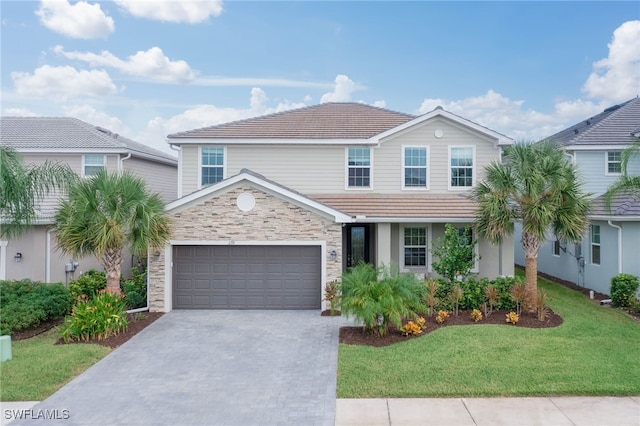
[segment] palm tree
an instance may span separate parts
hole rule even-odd
[[[634,192],[640,194],[640,174],[636,175],[630,175],[628,172],[628,166],[631,159],[634,155],[640,156],[640,138],[637,138],[634,142],[623,151],[621,157],[621,167],[622,175],[612,184],[609,187],[604,195],[605,206],[610,210],[612,198],[617,194],[624,192]]]
[[[0,227],[0,236],[16,237],[22,234],[37,219],[37,204],[44,197],[58,190],[65,191],[78,177],[67,164],[48,161],[38,166],[24,166],[22,156],[9,146],[0,146],[0,215],[4,226]]]
[[[158,248],[164,245],[170,236],[170,222],[159,194],[152,194],[148,192],[142,179],[127,172],[121,173],[110,173],[104,170],[91,178],[77,183],[70,190],[68,199],[62,202],[56,217],[54,229],[59,246],[65,253],[82,256],[93,255],[101,259],[107,278],[107,290],[116,293],[120,292],[119,282],[121,275],[122,251],[129,246],[133,254],[140,255],[145,254],[150,246]]]
[[[478,234],[496,243],[500,243],[505,235],[512,234],[514,229],[514,222],[522,222],[522,242],[526,263],[526,284],[527,296],[526,305],[529,310],[533,308],[537,290],[537,257],[540,245],[551,230],[561,242],[579,242],[588,226],[587,212],[590,206],[589,195],[582,192],[582,183],[578,176],[576,167],[568,161],[562,150],[549,140],[534,144],[517,143],[506,149],[504,163],[493,163],[486,167],[486,178],[474,189],[473,198],[478,204],[476,216],[476,225]]]

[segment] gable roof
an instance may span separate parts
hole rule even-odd
[[[184,143],[193,138],[250,139],[367,139],[415,118],[415,116],[359,103],[324,103],[321,104],[223,124],[167,135],[171,143]]]
[[[335,208],[306,196],[266,178],[259,174],[247,169],[242,169],[238,174],[214,184],[201,189],[172,202],[165,206],[165,210],[170,212],[183,209],[207,199],[214,197],[216,194],[244,181],[250,182],[264,191],[270,193],[304,208],[324,215],[339,223],[345,223],[353,221],[351,216]]]
[[[101,127],[93,125],[72,117],[1,117],[0,122],[0,137],[2,144],[10,146],[19,152],[96,152],[105,153],[109,152],[126,154],[130,153],[134,156],[141,157],[166,164],[177,165],[177,158],[161,151],[119,135]]]
[[[592,117],[582,121],[547,138],[563,146],[587,147],[597,145],[624,145],[632,143],[640,131],[640,98],[636,97],[628,101],[607,108],[602,112]]]

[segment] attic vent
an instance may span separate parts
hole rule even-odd
[[[587,121],[586,119],[586,124],[589,125],[591,124],[591,120],[589,118]]]
[[[107,129],[103,128],[99,126],[95,126],[96,130],[97,130],[108,135],[110,135],[113,133]]]
[[[578,134],[579,132],[579,130],[578,129],[574,129],[574,134]]]
[[[605,109],[604,112],[611,112],[616,110],[620,108],[620,105],[615,105]]]

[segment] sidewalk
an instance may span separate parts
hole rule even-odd
[[[640,396],[634,397],[546,397],[514,398],[450,398],[416,399],[338,399],[336,403],[336,426],[376,426],[380,425],[453,426],[508,426],[548,425],[559,426],[640,426]]]

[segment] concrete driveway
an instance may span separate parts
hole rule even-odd
[[[50,397],[34,407],[34,415],[41,413],[60,417],[60,424],[106,425],[110,424],[147,425],[333,425],[335,420],[337,351],[339,326],[347,321],[341,317],[321,317],[318,311],[175,311],[168,313]],[[42,420],[27,422],[17,420],[13,424],[42,424]]]

